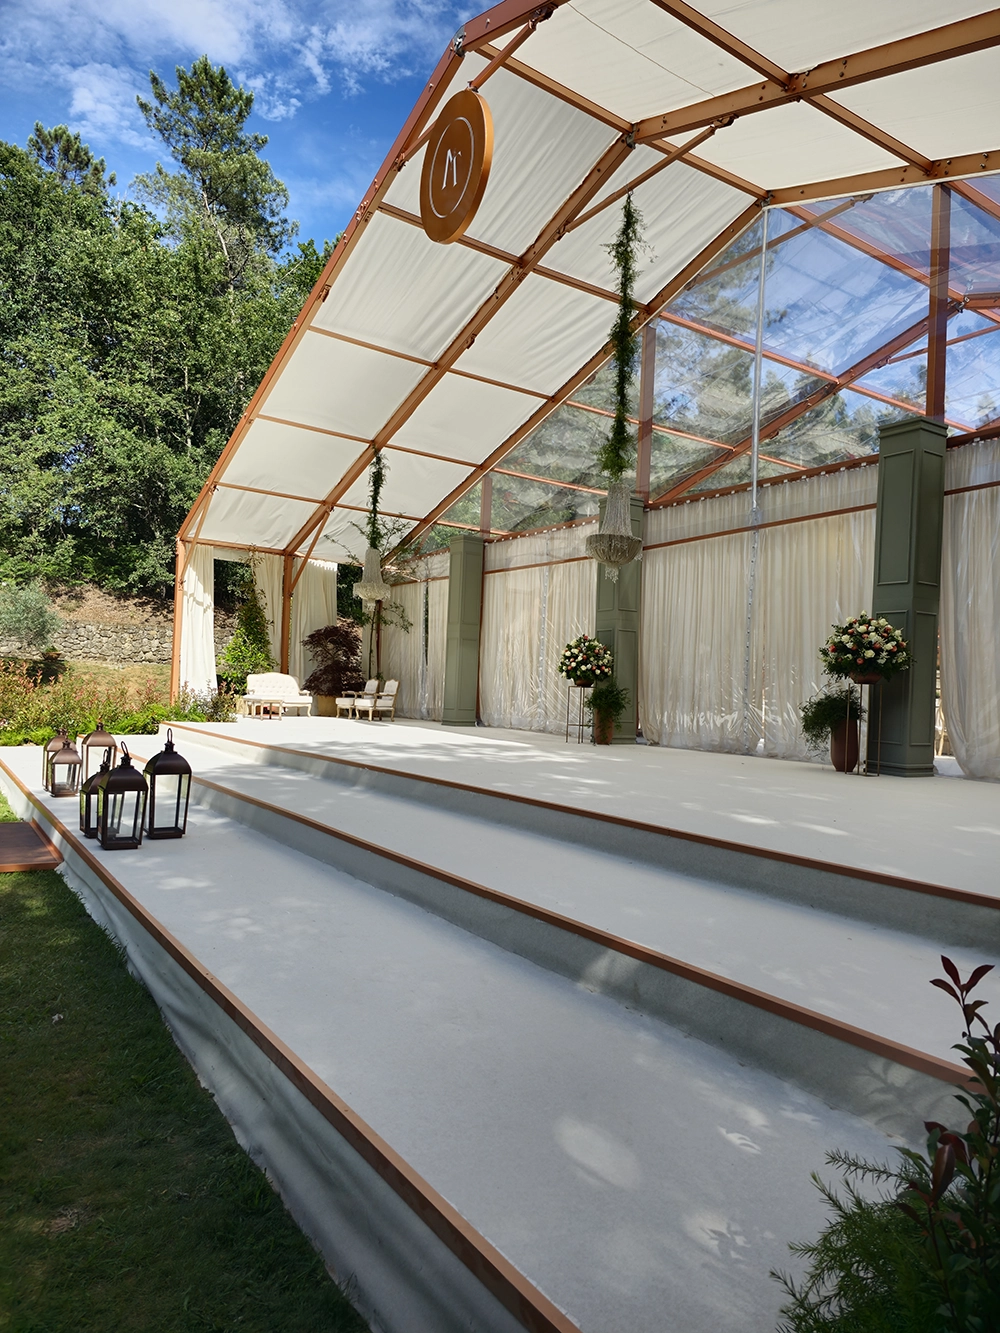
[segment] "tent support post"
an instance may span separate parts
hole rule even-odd
[[[625,714],[614,726],[612,744],[635,744],[638,728],[639,643],[642,578],[641,562],[634,561],[620,568],[617,582],[607,579],[603,565],[596,564],[596,602],[595,637],[613,651],[614,671],[616,683],[629,691],[629,706]],[[641,497],[633,495],[630,502],[630,517],[633,536],[643,537],[644,509]],[[602,523],[607,500],[602,498],[600,507]]]
[[[442,725],[476,725],[479,675],[479,655],[482,608],[484,547],[483,537],[477,533],[466,532],[451,541],[449,574],[446,657]]]
[[[657,324],[655,318],[644,326],[641,337],[640,379],[639,390],[639,418],[637,442],[636,490],[643,502],[648,503],[650,488],[651,453],[654,395],[656,343]]]
[[[936,185],[933,190],[931,229],[928,319],[928,354],[925,414],[932,420],[944,423],[948,320],[949,310],[950,230],[951,191],[947,185]]]
[[[290,555],[285,555],[283,561],[282,592],[281,622],[280,633],[280,672],[287,674],[289,663],[290,618],[293,574],[294,557]]]
[[[185,563],[184,545],[178,537],[176,544],[174,604],[173,619],[173,633],[171,659],[170,690],[170,703],[176,702],[180,686],[180,644],[182,628],[183,604],[183,582]]]

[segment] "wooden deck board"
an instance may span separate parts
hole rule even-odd
[[[0,873],[7,872],[52,869],[58,866],[64,858],[33,824],[18,821],[0,823]]]

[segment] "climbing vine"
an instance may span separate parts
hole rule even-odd
[[[635,381],[638,341],[632,329],[632,321],[637,307],[634,298],[639,253],[643,247],[642,236],[643,218],[635,206],[630,192],[626,195],[620,228],[613,242],[607,247],[618,276],[618,312],[609,337],[614,353],[615,372],[614,395],[614,418],[610,432],[598,453],[598,463],[603,473],[613,481],[618,481],[634,465],[635,449],[627,418],[630,394]]]

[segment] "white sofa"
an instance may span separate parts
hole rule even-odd
[[[298,680],[292,675],[275,672],[248,675],[247,680],[247,692],[242,698],[249,716],[280,716],[285,712],[310,713],[313,701],[311,695],[302,691]]]

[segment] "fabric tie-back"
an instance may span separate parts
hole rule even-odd
[[[217,686],[214,635],[214,548],[197,544],[191,553],[184,573],[180,644],[179,679],[181,689],[199,694],[214,693]]]

